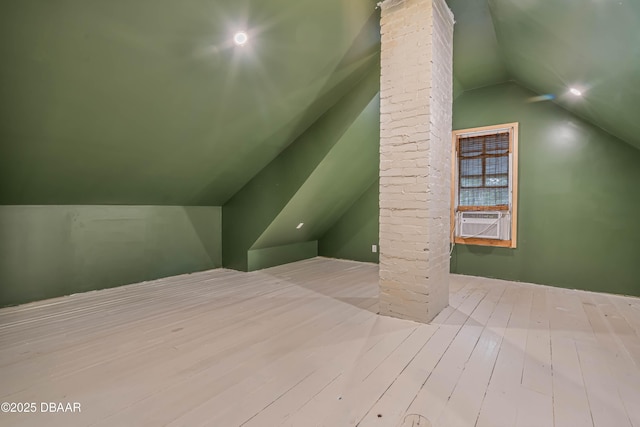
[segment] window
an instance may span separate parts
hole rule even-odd
[[[516,248],[517,198],[517,146],[518,122],[500,125],[454,131],[452,141],[453,152],[452,207],[452,234],[454,243],[509,247]]]

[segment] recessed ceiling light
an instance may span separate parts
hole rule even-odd
[[[297,229],[299,229],[303,227],[304,223],[303,224],[302,222],[298,224],[296,228]]]
[[[570,88],[570,93],[571,93],[576,96],[581,96],[582,94],[582,92],[578,89],[574,87]]]
[[[246,44],[248,40],[248,36],[246,32],[240,31],[235,34],[233,38],[235,44],[239,46],[242,46]]]

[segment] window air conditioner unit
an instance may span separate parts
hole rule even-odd
[[[458,228],[459,232],[459,237],[468,238],[501,239],[501,227],[505,227],[502,223],[503,213],[498,211],[487,211],[483,212],[460,212]]]

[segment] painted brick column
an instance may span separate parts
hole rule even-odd
[[[380,202],[380,314],[428,323],[449,303],[449,255],[452,104],[452,81],[453,16],[444,0],[386,0],[381,5],[381,12]]]

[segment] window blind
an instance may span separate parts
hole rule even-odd
[[[459,175],[458,206],[469,207],[487,207],[508,206],[509,202],[509,132],[501,132],[494,134],[477,136],[461,137],[458,141],[458,169]]]

